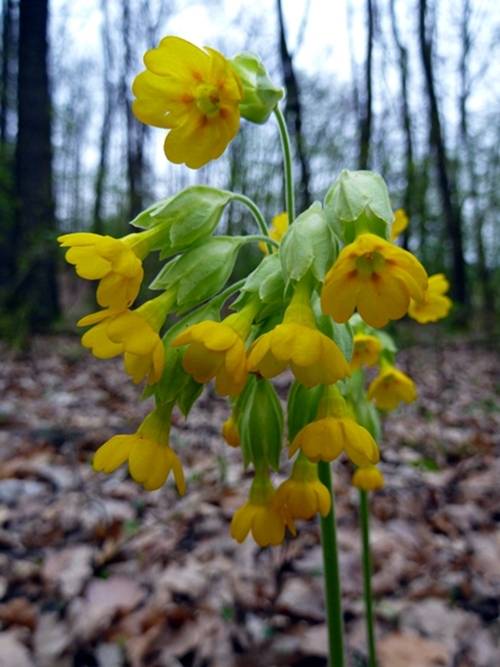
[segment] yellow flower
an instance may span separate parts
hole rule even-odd
[[[172,346],[176,347],[185,345],[189,346],[184,355],[183,360],[184,369],[198,382],[205,383],[215,378],[215,387],[218,394],[222,396],[235,396],[239,394],[245,385],[248,376],[246,351],[244,342],[247,337],[258,306],[254,302],[250,302],[240,312],[232,314],[221,322],[205,321],[190,326],[172,341]]]
[[[409,219],[404,209],[400,208],[395,211],[394,215],[394,219],[391,230],[391,239],[392,241],[396,240],[401,233],[406,229],[409,223]]]
[[[321,297],[323,312],[330,315],[338,322],[346,322],[357,308],[362,318],[372,327],[383,327],[391,320],[399,319],[407,313],[411,297],[421,301],[427,286],[427,275],[421,264],[412,254],[373,234],[362,234],[342,250],[335,263],[326,275]]]
[[[146,52],[144,58],[146,69],[135,78],[132,89],[136,98],[133,103],[133,113],[143,123],[170,130],[165,140],[164,151],[170,161],[196,169],[221,155],[238,131],[240,123],[239,104],[242,98],[242,89],[237,75],[222,54],[211,48],[201,49],[179,37],[169,36],[163,39],[158,46]]]
[[[147,302],[134,311],[129,310],[119,311],[109,309],[90,314],[78,321],[77,326],[94,326],[82,336],[81,342],[83,346],[91,350],[97,358],[109,358],[123,354],[125,369],[135,383],[140,383],[146,376],[148,384],[154,384],[160,379],[164,366],[164,347],[158,333],[175,299],[175,294],[167,291],[158,297]]]
[[[134,301],[138,293],[144,274],[141,261],[147,252],[147,245],[143,233],[131,234],[120,239],[91,233],[73,233],[59,236],[58,240],[62,247],[68,247],[66,254],[66,259],[68,263],[75,265],[76,272],[81,278],[100,281],[97,290],[97,300],[100,306],[116,309],[125,309]]]
[[[444,274],[436,274],[429,277],[428,287],[421,301],[411,300],[408,313],[410,317],[422,324],[439,320],[447,316],[452,304],[452,300],[445,295],[449,288],[449,283]]]
[[[275,503],[275,492],[267,475],[256,474],[250,491],[249,500],[235,512],[231,522],[230,533],[232,538],[240,543],[244,541],[250,531],[257,545],[262,547],[275,546],[283,542],[285,535],[286,526],[295,534],[295,529],[290,518],[285,516],[278,508]]]
[[[97,451],[93,460],[94,471],[110,473],[128,461],[129,472],[134,480],[150,491],[160,488],[165,482],[170,472],[173,472],[179,494],[183,495],[185,491],[185,481],[182,466],[177,456],[169,445],[170,413],[162,416],[159,411],[155,410],[145,419],[135,434],[114,436],[102,445]]]
[[[287,231],[289,226],[288,215],[285,211],[273,217],[269,230],[269,237],[279,243]],[[258,245],[259,248],[266,256],[269,252],[267,245],[264,241],[260,241]],[[273,253],[277,251],[277,249],[273,249]]]
[[[336,386],[332,385],[324,389],[325,393],[320,402],[317,419],[304,427],[299,431],[290,445],[289,452],[290,458],[300,448],[305,456],[311,461],[334,461],[343,451],[356,466],[365,466],[378,463],[379,457],[379,452],[376,442],[367,430],[355,422],[349,413],[349,408]]]
[[[222,434],[224,439],[226,443],[232,447],[238,447],[240,444],[240,438],[237,426],[232,415],[226,420],[224,422],[222,428]]]
[[[350,374],[349,366],[336,343],[318,330],[310,303],[309,289],[303,283],[299,283],[296,288],[292,300],[286,310],[283,322],[257,339],[250,349],[248,361],[250,371],[259,372],[264,378],[271,378],[279,374],[289,366],[298,381],[307,387],[311,387],[321,384],[330,384]]]
[[[381,368],[380,373],[374,379],[369,386],[368,391],[368,398],[374,401],[377,408],[384,410],[392,410],[396,408],[402,400],[407,403],[415,401],[417,397],[417,392],[415,384],[410,377],[390,364],[384,364]]]
[[[353,341],[354,345],[353,355],[351,363],[351,369],[355,370],[363,366],[372,366],[377,364],[381,348],[381,343],[375,336],[363,334],[356,334]]]
[[[303,456],[299,456],[294,465],[291,477],[282,483],[278,488],[275,495],[275,504],[281,511],[295,519],[309,519],[319,512],[323,517],[329,513],[331,506],[331,499],[329,491],[318,479],[317,464],[312,463]]]
[[[383,488],[384,484],[384,478],[382,472],[375,466],[366,466],[364,467],[359,467],[355,472],[352,479],[352,484],[359,489],[366,491],[374,491]]]

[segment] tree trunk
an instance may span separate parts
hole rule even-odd
[[[14,9],[13,0],[3,0],[2,15],[2,55],[0,101],[0,143],[3,149],[8,142],[7,127],[9,111],[13,97],[12,90],[14,83],[11,68],[11,64],[13,60],[14,33]]]
[[[18,90],[18,129],[15,159],[15,183],[17,203],[15,244],[13,248],[15,261],[15,281],[12,307],[20,310],[25,316],[28,331],[45,330],[59,314],[56,274],[56,247],[53,236],[56,227],[55,223],[52,181],[51,110],[47,63],[48,49],[47,36],[48,0],[21,0],[19,21]]]
[[[400,115],[405,137],[405,169],[406,183],[405,192],[403,198],[403,206],[411,222],[415,210],[414,203],[416,194],[415,187],[415,174],[413,141],[412,126],[409,102],[408,85],[409,70],[408,67],[408,50],[401,41],[397,24],[397,20],[395,11],[394,0],[390,0],[390,7],[391,21],[394,41],[398,52],[398,59],[400,79],[401,96]],[[411,230],[411,225],[408,225],[403,236],[403,246],[408,249]]]
[[[368,169],[372,126],[372,61],[374,34],[374,0],[366,0],[367,22],[368,26],[367,33],[367,46],[365,64],[365,82],[366,92],[363,111],[360,120],[360,126],[359,135],[360,139],[359,150],[359,159],[358,163],[360,169]]]
[[[302,127],[302,111],[300,99],[300,90],[293,64],[293,59],[288,49],[281,0],[277,0],[277,7],[279,30],[279,50],[284,82],[287,93],[285,104],[285,115],[288,127],[291,129],[301,170],[301,179],[300,199],[298,209],[299,213],[311,204],[310,171],[309,163],[305,148]]]
[[[438,179],[438,185],[446,228],[448,237],[452,245],[453,272],[452,291],[455,300],[465,306],[467,297],[466,282],[466,275],[463,245],[461,214],[455,200],[455,186],[449,172],[434,80],[432,50],[432,39],[427,34],[426,18],[427,14],[427,0],[419,0],[419,32],[420,52],[424,73],[429,106],[430,134],[430,139],[436,158],[436,164]]]

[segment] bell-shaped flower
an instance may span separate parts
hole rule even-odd
[[[204,321],[190,326],[172,341],[172,347],[188,346],[183,358],[184,369],[199,383],[206,383],[215,377],[215,387],[218,394],[222,396],[235,396],[239,394],[245,385],[248,376],[245,346],[245,341],[249,333],[253,319],[258,309],[257,301],[250,301],[242,310],[227,317],[222,322]]]
[[[449,283],[444,274],[436,274],[429,277],[427,290],[425,292],[423,298],[419,301],[412,299],[409,308],[408,313],[411,318],[422,324],[436,321],[445,318],[448,314],[452,306],[452,300],[444,294],[449,290]]]
[[[273,217],[269,230],[269,237],[274,240],[280,243],[282,239],[288,230],[289,224],[287,212],[283,212]],[[267,245],[264,241],[260,241],[258,245],[259,249],[266,255],[270,252]],[[277,248],[273,248],[273,252],[277,252]]]
[[[363,366],[373,366],[377,364],[382,347],[378,338],[368,334],[355,334],[353,340],[354,345],[351,363],[351,369],[355,370]]]
[[[237,425],[232,415],[228,419],[223,422],[222,429],[222,435],[225,442],[230,446],[235,448],[240,446],[240,436],[238,430]]]
[[[401,402],[410,403],[416,400],[417,396],[417,392],[415,384],[410,377],[389,363],[386,362],[382,364],[380,372],[373,380],[368,388],[368,398],[373,401],[378,409],[383,410],[394,410]]]
[[[366,491],[374,491],[383,488],[384,484],[384,478],[382,472],[375,466],[365,466],[363,467],[358,467],[355,472],[352,478],[352,484],[359,489]]]
[[[167,159],[174,163],[183,163],[196,170],[211,160],[220,157],[239,130],[240,122],[239,104],[242,99],[242,89],[237,75],[228,60],[217,51],[208,47],[201,49],[187,41],[175,36],[167,36],[154,48],[146,52],[144,59],[146,69],[135,78],[132,89],[136,98],[133,103],[133,113],[142,123],[170,130],[165,140],[164,149]]]
[[[142,260],[148,251],[147,239],[152,235],[148,232],[133,234],[117,239],[110,236],[84,232],[59,235],[58,240],[62,247],[69,248],[66,253],[66,261],[75,266],[76,273],[82,278],[89,280],[99,280],[96,297],[99,305],[116,309],[126,309],[136,298],[144,275]]]
[[[331,506],[331,496],[325,485],[318,479],[317,464],[310,462],[304,455],[300,454],[294,464],[291,476],[280,485],[276,491],[275,498],[275,504],[281,511],[295,519],[310,519],[319,512],[324,517],[329,513]]]
[[[93,460],[94,471],[110,473],[127,462],[131,477],[149,491],[155,490],[163,486],[168,476],[172,470],[179,494],[183,495],[185,491],[185,481],[182,466],[178,457],[169,445],[170,416],[171,410],[167,409],[164,415],[158,407],[148,415],[135,434],[113,436],[98,449]]]
[[[342,323],[348,320],[356,308],[365,322],[374,327],[383,327],[391,320],[398,320],[407,313],[411,298],[422,301],[427,285],[427,276],[425,270],[417,259],[409,252],[373,234],[362,233],[358,236],[354,242],[344,247],[334,264],[326,275],[321,296],[322,312],[332,316],[335,321]]]
[[[276,546],[282,543],[285,537],[285,530],[287,526],[294,535],[295,529],[290,517],[280,512],[275,502],[275,492],[267,473],[257,472],[251,487],[248,501],[236,511],[232,519],[230,530],[231,537],[242,544],[250,532],[258,545],[262,547],[270,546]]]
[[[249,353],[249,370],[260,373],[264,378],[271,378],[279,374],[289,367],[298,381],[307,387],[311,387],[321,384],[330,384],[349,375],[350,371],[349,366],[336,343],[318,330],[310,301],[310,293],[306,282],[299,282],[296,287],[291,301],[285,312],[283,322],[258,338],[252,346]]]
[[[392,224],[391,231],[391,239],[392,241],[396,240],[399,236],[407,227],[409,223],[409,219],[404,209],[400,208],[394,212],[394,220]]]
[[[332,385],[325,389],[325,395],[321,400],[317,419],[300,430],[292,441],[289,450],[289,457],[293,456],[299,448],[311,462],[332,461],[339,457],[343,451],[356,466],[364,466],[375,464],[379,461],[379,451],[376,443],[371,434],[351,417],[347,404],[336,387]]]
[[[149,385],[158,382],[163,371],[165,354],[163,343],[158,333],[175,301],[175,292],[167,291],[161,295],[145,303],[135,310],[116,311],[109,309],[93,313],[79,320],[78,326],[93,326],[82,337],[81,341],[83,346],[90,349],[96,358],[109,358],[123,354],[126,371],[136,384],[146,378]]]

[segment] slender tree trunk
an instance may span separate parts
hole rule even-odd
[[[459,68],[460,76],[460,92],[459,101],[460,123],[460,136],[463,149],[459,153],[465,153],[465,188],[471,201],[472,221],[472,227],[474,231],[474,241],[477,259],[478,276],[481,290],[483,309],[488,310],[494,303],[494,296],[492,291],[483,238],[483,225],[484,217],[481,212],[477,187],[479,179],[477,174],[474,150],[474,143],[469,129],[468,101],[471,89],[469,61],[472,44],[470,29],[470,21],[472,8],[470,0],[463,0],[461,26],[461,41],[462,49]]]
[[[17,203],[16,220],[16,241],[13,254],[15,258],[15,292],[11,307],[22,310],[26,318],[26,324],[30,331],[45,329],[54,321],[59,312],[56,273],[56,248],[53,236],[56,227],[55,223],[52,181],[51,110],[47,65],[48,47],[47,38],[48,0],[21,0],[20,5],[18,79],[18,130],[15,160],[15,179]]]
[[[13,33],[14,23],[14,9],[13,0],[3,0],[2,15],[2,53],[0,101],[0,143],[3,148],[8,142],[7,130],[8,114],[12,98],[12,91],[13,81],[11,67],[13,56],[14,37]]]
[[[366,0],[367,24],[367,44],[365,64],[365,84],[366,92],[364,100],[364,106],[360,120],[359,139],[359,158],[358,163],[360,169],[368,169],[373,115],[372,108],[372,70],[374,31],[374,0]]]
[[[114,89],[110,76],[110,72],[112,65],[112,53],[110,35],[110,28],[108,12],[108,6],[106,0],[102,0],[101,6],[103,18],[102,32],[103,60],[103,89],[105,102],[105,106],[102,120],[99,144],[99,161],[95,178],[94,193],[93,226],[94,232],[100,234],[104,233],[103,213],[103,199],[107,167],[111,130],[111,122],[113,109]]]
[[[427,31],[427,0],[419,0],[419,31],[420,53],[423,67],[429,106],[430,132],[430,139],[435,154],[438,179],[438,185],[448,237],[452,246],[453,272],[452,291],[454,299],[464,306],[467,298],[466,281],[466,274],[463,245],[461,214],[455,200],[455,185],[452,180],[448,167],[444,140],[439,111],[433,72],[432,40]]]
[[[398,52],[398,58],[401,94],[400,115],[405,138],[405,167],[406,185],[403,200],[403,207],[411,220],[415,209],[413,203],[416,197],[415,184],[415,173],[413,139],[412,125],[409,101],[409,81],[408,50],[403,44],[400,38],[397,23],[395,8],[395,0],[390,0],[390,7],[391,21],[394,41]],[[404,230],[403,243],[404,247],[408,249],[411,230],[411,224]]]
[[[284,82],[287,93],[285,109],[285,115],[288,125],[292,132],[301,169],[301,184],[299,212],[309,206],[311,202],[310,171],[309,161],[306,152],[302,127],[302,111],[299,86],[293,64],[293,59],[288,49],[281,0],[277,0],[277,9],[279,29],[279,50]]]

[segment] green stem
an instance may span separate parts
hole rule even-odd
[[[256,204],[248,197],[239,193],[233,193],[233,200],[238,201],[247,207],[252,214],[260,230],[265,237],[264,240],[270,253],[272,250],[272,243],[269,237],[269,230],[265,219],[262,213]]]
[[[334,501],[330,463],[319,461],[318,466],[318,473],[320,481],[326,486],[330,493],[332,500],[331,512],[325,517],[320,517],[321,536],[325,585],[325,595],[326,603],[330,667],[344,667],[343,621],[337,539]]]
[[[268,247],[272,246],[269,248],[271,251],[273,246],[279,249],[279,243],[276,241],[266,236],[262,235],[247,235],[249,236],[239,237],[245,242],[262,241],[268,244]]]
[[[293,166],[289,135],[284,117],[278,106],[276,106],[274,112],[277,122],[280,134],[283,153],[284,166],[285,188],[286,209],[288,214],[289,225],[295,220],[295,202],[294,193],[293,170]]]
[[[360,517],[362,541],[363,588],[364,593],[365,615],[368,651],[368,667],[377,667],[376,649],[373,614],[373,599],[371,585],[372,566],[371,559],[369,529],[369,516],[368,493],[363,490],[359,490],[360,510]]]

